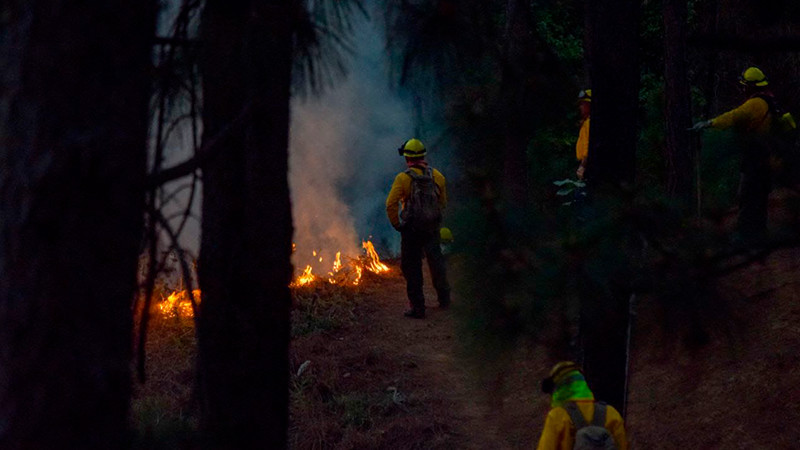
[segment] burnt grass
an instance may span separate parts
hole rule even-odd
[[[552,362],[544,348],[525,344],[502,360],[501,367],[481,367],[461,357],[456,325],[459,309],[457,296],[451,309],[442,310],[430,305],[424,321],[401,317],[406,306],[405,287],[396,262],[389,262],[392,272],[384,276],[367,274],[359,287],[342,287],[319,284],[294,290],[290,360],[290,447],[294,449],[443,449],[447,448],[510,449],[535,447],[548,407],[548,399],[537,391],[539,381]],[[800,249],[783,249],[718,281],[721,320],[705,320],[703,345],[687,346],[657,303],[642,298],[636,320],[626,421],[632,448],[677,449],[800,448],[800,388],[800,291],[796,275],[800,272]],[[153,317],[147,347],[147,382],[136,382],[131,416],[136,448],[192,448],[197,426],[197,410],[193,395],[195,346],[192,319]],[[426,279],[426,298],[434,298]]]

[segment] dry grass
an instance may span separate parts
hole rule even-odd
[[[135,446],[141,448],[175,448],[178,442],[183,442],[191,438],[197,427],[197,410],[193,395],[195,375],[196,346],[194,320],[189,317],[164,317],[154,311],[151,316],[146,347],[146,379],[144,383],[134,380],[134,392],[131,407],[131,416],[132,426],[136,433]]]
[[[199,412],[194,394],[195,382],[195,360],[197,352],[194,319],[186,316],[168,317],[160,313],[153,304],[147,335],[146,352],[146,381],[141,383],[135,378],[133,397],[131,405],[131,425],[135,433],[134,447],[145,449],[184,447],[196,438]],[[363,287],[347,287],[330,285],[326,283],[315,283],[311,285],[293,289],[292,328],[292,338],[312,337],[318,335],[328,335],[353,323],[357,317],[355,310],[359,303]],[[359,428],[368,427],[371,422],[370,415],[376,413],[368,396],[330,392],[330,396],[337,412],[342,414],[345,422]],[[301,377],[293,376],[290,394],[294,412],[308,407],[309,383],[310,379],[307,374]],[[325,427],[329,425],[321,422],[316,426]],[[314,417],[314,412],[309,410],[309,418]],[[366,276],[367,284],[371,278]]]

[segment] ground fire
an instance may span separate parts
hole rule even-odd
[[[371,241],[362,241],[362,247],[366,253],[355,258],[346,257],[346,263],[342,262],[341,252],[337,252],[330,271],[326,274],[320,276],[313,274],[311,265],[307,265],[301,274],[296,277],[290,285],[292,287],[297,287],[309,285],[321,281],[332,284],[357,286],[361,282],[363,271],[366,270],[378,274],[384,273],[390,270],[380,259]],[[317,252],[313,250],[312,255],[317,258]],[[321,256],[318,261],[322,262]]]
[[[376,274],[388,273],[391,269],[381,261],[371,241],[361,241],[364,254],[354,257],[344,257],[344,263],[341,252],[337,252],[329,272],[323,275],[312,274],[312,265],[307,265],[301,274],[297,274],[289,286],[295,288],[312,285],[316,283],[325,283],[344,286],[358,286],[361,282],[364,269]],[[188,290],[175,290],[164,299],[156,303],[158,311],[163,317],[194,317],[194,311]],[[201,290],[193,290],[194,301],[199,304],[201,296]],[[321,263],[324,259],[314,250],[311,255]],[[297,248],[293,245],[293,251]]]
[[[166,317],[194,317],[194,310],[192,304],[192,299],[187,290],[180,290],[172,293],[164,300],[157,304],[158,309],[161,314]],[[192,291],[192,295],[195,302],[199,303],[201,296],[201,292],[198,288]]]

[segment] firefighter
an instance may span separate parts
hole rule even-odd
[[[769,164],[770,150],[769,136],[774,118],[774,97],[768,88],[769,84],[765,75],[758,67],[749,67],[740,74],[739,83],[746,100],[739,106],[712,119],[695,123],[691,130],[700,131],[706,128],[723,129],[733,128],[739,135],[737,141],[741,143],[742,150],[739,191],[739,210],[737,222],[737,239],[753,241],[763,237],[766,231],[768,195],[771,189],[770,168]]]
[[[569,361],[564,361],[556,364],[551,370],[548,377],[542,381],[542,391],[551,395],[551,408],[547,415],[538,444],[537,450],[563,450],[572,449],[576,439],[577,428],[571,414],[581,414],[576,418],[591,424],[596,412],[605,409],[605,419],[602,425],[605,429],[605,439],[613,439],[616,448],[620,450],[627,450],[628,444],[623,419],[619,413],[614,407],[597,402],[587,384],[581,369],[576,363]],[[572,413],[567,410],[572,409]]]
[[[576,159],[580,162],[576,172],[577,178],[583,181],[588,159],[589,134],[590,128],[590,120],[591,98],[592,93],[591,89],[580,90],[578,95],[580,119],[580,127],[578,139],[576,145]]]
[[[426,149],[420,140],[413,138],[407,141],[398,149],[398,153],[405,157],[407,169],[399,173],[395,178],[385,203],[387,215],[392,226],[401,233],[401,269],[407,285],[407,293],[411,308],[404,313],[405,317],[418,318],[425,318],[425,302],[423,292],[423,281],[422,262],[423,254],[427,259],[432,281],[437,294],[438,303],[441,308],[447,308],[450,304],[450,288],[447,280],[445,263],[440,244],[441,214],[447,202],[445,177],[437,170],[430,167],[425,159]],[[434,219],[431,224],[409,215],[418,208],[409,208],[411,201],[418,204],[419,200],[412,200],[412,179],[424,176],[433,181],[426,184],[419,181],[414,181],[415,186],[431,186],[428,195],[414,195],[413,199],[423,198],[432,198],[432,204],[421,205],[421,208],[438,215],[438,220]],[[403,209],[400,214],[400,205]]]

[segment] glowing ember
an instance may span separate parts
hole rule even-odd
[[[191,301],[193,295],[195,302],[200,303],[201,293],[199,289],[192,290],[192,296],[190,296],[187,290],[176,291],[169,295],[167,299],[157,304],[159,312],[165,317],[193,317],[194,313]]]

